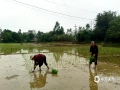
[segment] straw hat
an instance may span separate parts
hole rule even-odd
[[[35,55],[31,55],[30,58],[32,60],[34,56]]]

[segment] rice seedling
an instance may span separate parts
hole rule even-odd
[[[34,63],[31,59],[30,61],[30,54],[22,54],[23,57],[25,61],[26,68],[30,73],[33,69]]]
[[[59,61],[59,58],[63,56],[64,53],[66,53],[70,55],[76,55],[74,56],[84,57],[88,60],[90,58],[90,54],[89,51],[90,45],[86,45],[88,44],[84,45],[85,44],[78,45],[56,45],[52,43],[47,43],[49,44],[39,44],[41,45],[37,44],[38,45],[34,44],[22,44],[24,45],[16,44],[0,44],[0,48],[1,48],[0,52],[3,54],[14,54],[15,52],[15,55],[17,51],[17,53],[20,52],[23,48],[23,50],[27,50],[30,53],[45,53],[43,52],[44,50],[49,51],[46,53],[54,53],[55,60],[58,61]],[[98,61],[107,62],[115,63],[116,64],[120,65],[120,48],[118,47],[104,47],[100,45],[98,45],[99,50],[98,57]]]

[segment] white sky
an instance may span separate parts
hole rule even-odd
[[[43,32],[47,32],[52,31],[56,21],[57,21],[61,24],[60,25],[64,27],[64,28],[66,32],[68,28],[72,28],[73,31],[76,23],[77,27],[81,26],[85,26],[88,22],[90,25],[92,21],[93,22],[96,17],[97,13],[103,13],[101,12],[110,10],[113,11],[117,11],[117,13],[119,13],[120,5],[119,6],[120,0],[16,0],[30,5],[31,5],[44,9],[68,15],[78,17],[82,17],[80,18],[79,18],[70,17],[54,13],[52,13],[36,8],[28,6],[18,3],[13,0],[0,0],[0,27],[2,30],[5,29],[10,29],[10,30],[18,32],[19,28],[20,30],[21,28],[22,32],[26,32],[29,30],[33,30],[33,29],[37,31],[39,30]],[[82,18],[91,19],[93,20],[89,20],[81,19]],[[68,6],[74,7],[75,8],[65,7]],[[54,2],[56,3],[51,3],[48,1]],[[62,5],[66,5],[67,6],[62,6]],[[80,9],[77,9],[78,8]]]

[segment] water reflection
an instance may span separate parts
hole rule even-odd
[[[40,49],[40,53],[49,53],[49,50],[45,49],[41,50]]]
[[[22,49],[21,50],[20,52],[23,53],[28,53],[30,51]]]
[[[39,52],[37,48],[34,48],[32,52],[34,53],[38,53]]]
[[[36,73],[34,71],[33,76],[33,81],[29,82],[30,86],[31,89],[40,88],[44,87],[46,83],[46,80],[47,72],[46,70],[45,74],[40,73],[42,72]]]
[[[64,52],[54,52],[53,55],[57,63],[61,58],[62,56],[63,58]]]
[[[91,69],[89,69],[90,79],[89,77],[89,81],[90,85],[89,83],[90,90],[98,90],[98,85],[95,81],[94,83],[94,78],[97,74],[96,69],[93,69],[94,72],[91,71]]]

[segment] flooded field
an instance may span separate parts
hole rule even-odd
[[[25,49],[16,50],[14,49],[12,53],[6,54],[1,49],[0,62],[0,86],[1,90],[119,90],[120,88],[120,68],[118,65],[105,62],[100,62],[99,60],[98,64],[97,69],[93,69],[94,65],[95,64],[92,64],[90,69],[88,66],[88,57],[85,57],[79,53],[77,52],[76,54],[76,48],[69,48],[65,49],[58,47],[56,48],[58,49],[46,49],[46,46],[45,49],[42,49],[32,48],[28,50],[27,48]],[[29,55],[38,54],[36,53],[41,53],[46,55],[47,59],[47,62],[50,68],[48,71],[45,65],[42,66],[42,71],[39,71],[39,67],[37,67],[34,73],[31,73],[31,70],[32,72],[34,62],[31,61],[29,57],[31,56]],[[52,69],[57,69],[59,74],[55,75],[51,73]]]

